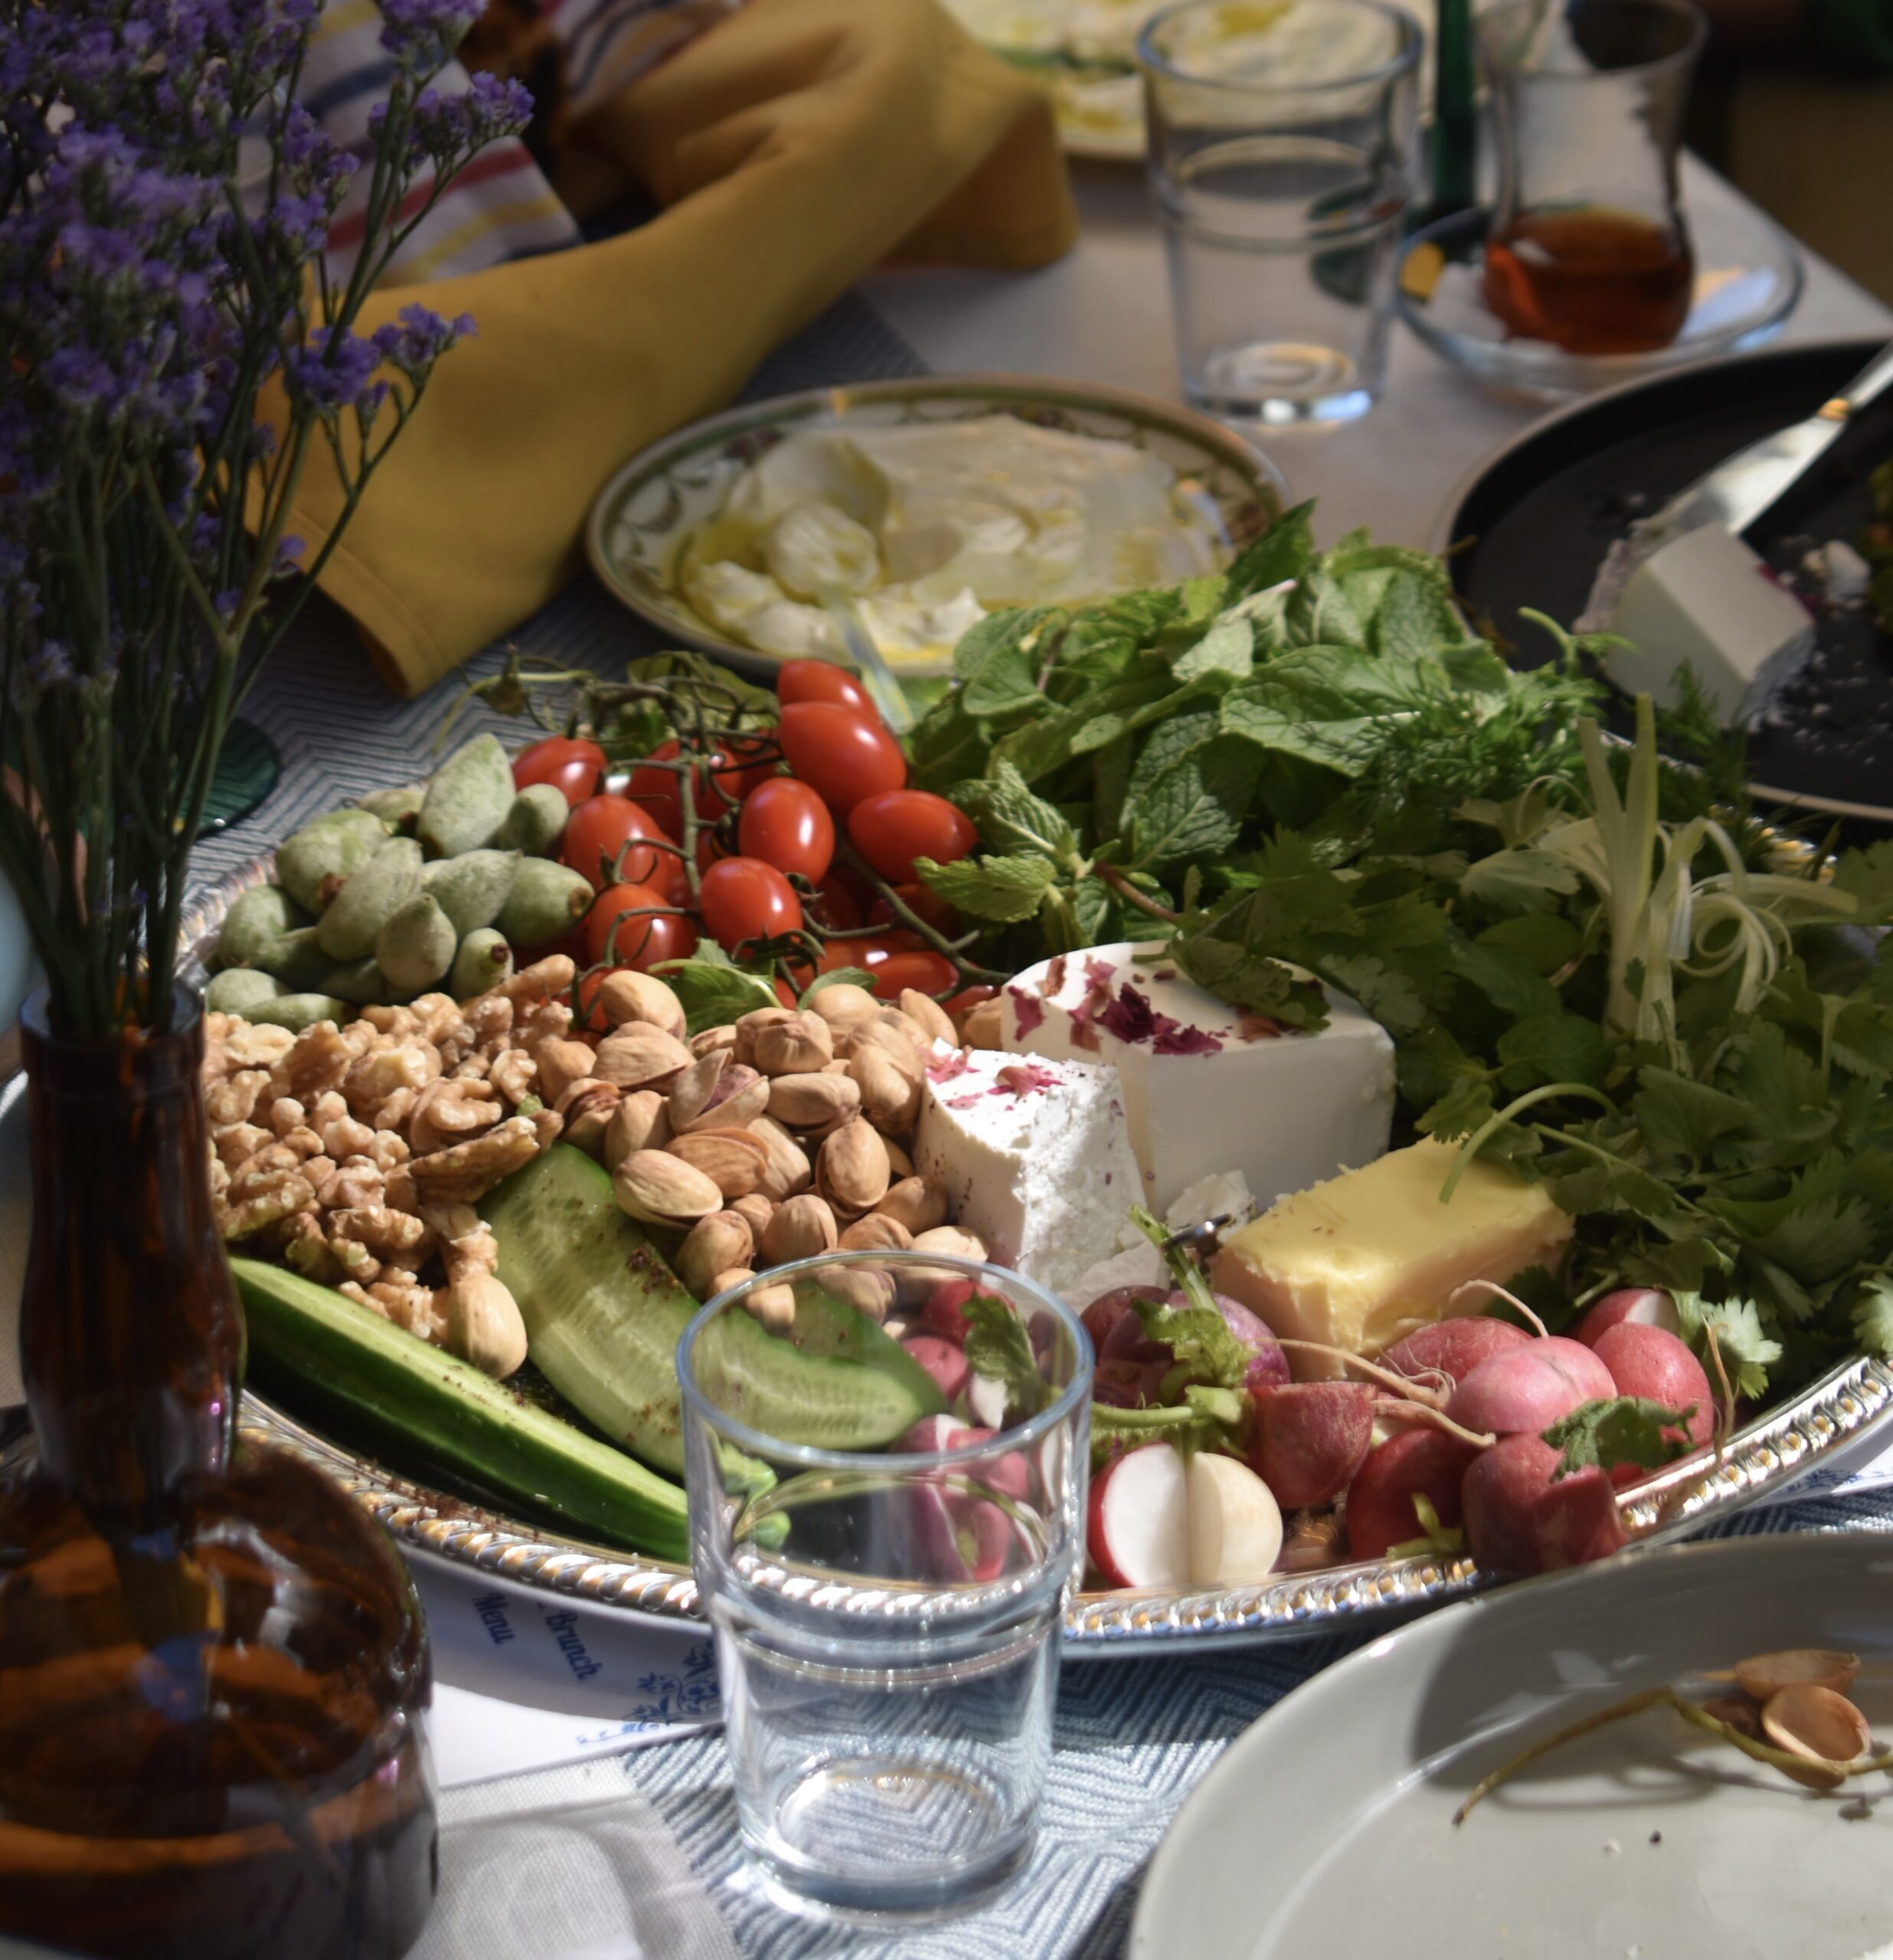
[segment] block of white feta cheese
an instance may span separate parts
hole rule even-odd
[[[1116,1250],[1081,1276],[1067,1296],[1069,1303],[1081,1308],[1106,1292],[1130,1286],[1170,1285],[1162,1251],[1128,1219],[1120,1227]],[[1256,1205],[1241,1172],[1221,1172],[1198,1181],[1182,1193],[1163,1214],[1166,1224],[1175,1233],[1202,1225],[1213,1218],[1221,1220],[1224,1233],[1238,1230],[1255,1215]]]
[[[1122,1086],[1116,1069],[1099,1063],[1049,1061],[1029,1055],[968,1049],[937,1060],[930,1067],[911,1152],[916,1172],[943,1191],[953,1222],[984,1240],[992,1258],[1064,1296],[1078,1277],[1113,1250],[1130,1206],[1141,1200],[1142,1181],[1127,1138]]]
[[[1216,1172],[1240,1171],[1260,1205],[1381,1155],[1389,1142],[1394,1099],[1394,1046],[1385,1030],[1352,1000],[1328,988],[1329,1024],[1318,1034],[1299,1033],[1218,1000],[1158,957],[1160,946],[1120,942],[1052,959],[1020,973],[1002,991],[1005,1046],[1055,1058],[1095,1059],[1113,1063],[1122,1078],[1130,1138],[1144,1178],[1145,1201],[1161,1214],[1188,1187]]]
[[[1211,1266],[1212,1284],[1255,1311],[1277,1334],[1372,1357],[1420,1326],[1447,1316],[1483,1311],[1491,1302],[1483,1289],[1460,1292],[1471,1281],[1503,1283],[1528,1267],[1556,1267],[1574,1226],[1540,1185],[1528,1183],[1506,1167],[1478,1159],[1466,1165],[1447,1203],[1440,1195],[1458,1157],[1458,1146],[1428,1140],[1385,1155],[1372,1164],[1283,1199],[1225,1243]],[[1342,1374],[1343,1365],[1298,1352],[1290,1360],[1298,1379]]]
[[[1637,567],[1624,586],[1613,616],[1612,629],[1633,644],[1610,652],[1607,663],[1610,678],[1628,691],[1647,693],[1660,705],[1678,699],[1677,670],[1686,662],[1725,727],[1751,727],[1806,660],[1814,645],[1814,627],[1806,608],[1777,581],[1761,558],[1720,525],[1708,525],[1665,544]]]

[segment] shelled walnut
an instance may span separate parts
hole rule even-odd
[[[559,997],[572,985],[574,962],[562,955],[538,962],[487,993],[462,1004],[436,993],[401,1007],[368,1007],[345,1027],[322,1021],[299,1034],[217,1013],[208,1017],[204,1081],[211,1135],[214,1205],[226,1240],[251,1253],[276,1253],[293,1267],[500,1377],[515,1371],[525,1357],[525,1334],[517,1305],[494,1273],[498,1249],[471,1207],[495,1184],[549,1145],[564,1125],[541,1096],[541,1075],[567,1076],[589,1047],[570,1039],[571,1012]]]

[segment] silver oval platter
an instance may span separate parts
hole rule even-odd
[[[537,1523],[515,1518],[403,1475],[322,1434],[247,1390],[240,1423],[245,1432],[299,1455],[335,1480],[413,1553],[637,1615],[673,1621],[698,1618],[696,1589],[687,1566],[600,1547]],[[1076,1596],[1066,1617],[1066,1642],[1072,1658],[1145,1655],[1173,1647],[1251,1644],[1348,1628],[1440,1606],[1495,1583],[1471,1559],[1417,1557],[1277,1575],[1260,1587],[1177,1595],[1091,1591]],[[1626,1556],[1684,1537],[1741,1507],[1779,1497],[1810,1469],[1843,1470],[1875,1448],[1893,1404],[1893,1364],[1855,1356],[1736,1432],[1718,1462],[1689,1462],[1652,1478],[1620,1500],[1627,1528],[1641,1534]],[[11,1315],[25,1231],[24,1099],[18,1079],[0,1099],[0,1187],[15,1210],[4,1237],[18,1240],[3,1305]],[[186,918],[184,933],[201,978],[202,959],[233,899],[269,875],[269,864],[259,861],[204,893]],[[0,1449],[0,1475],[9,1468],[8,1452]]]

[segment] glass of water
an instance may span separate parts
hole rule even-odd
[[[1082,1566],[1092,1352],[1082,1325],[1061,1301],[1009,1270],[930,1253],[826,1254],[747,1279],[712,1299],[691,1321],[678,1348],[694,1571],[714,1635],[735,1793],[746,1848],[773,1897],[791,1909],[845,1922],[890,1925],[935,1919],[976,1906],[1004,1886],[1028,1858],[1049,1756],[1063,1611]]]
[[[1421,30],[1410,15],[1380,0],[1187,0],[1154,16],[1138,41],[1149,123],[1149,171],[1166,234],[1175,328],[1185,397],[1224,420],[1273,426],[1347,421],[1367,412],[1384,384],[1399,234],[1414,181]]]

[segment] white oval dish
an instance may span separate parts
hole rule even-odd
[[[763,452],[793,429],[850,421],[877,426],[959,420],[1002,412],[1059,432],[1123,442],[1159,457],[1175,472],[1178,497],[1193,508],[1231,555],[1287,507],[1287,484],[1276,466],[1241,437],[1205,416],[1132,392],[1001,374],[890,380],[804,392],[737,407],[677,431],[631,459],[610,478],[596,497],[585,529],[588,557],[601,583],[629,609],[675,644],[700,649],[763,681],[772,680],[782,658],[742,644],[702,619],[676,587],[675,567],[691,535],[721,511],[737,479]],[[950,663],[900,660],[903,678],[950,671]]]
[[[1893,1823],[1882,1772],[1817,1796],[1659,1709],[1551,1753],[1491,1795],[1457,1828],[1452,1816],[1475,1783],[1532,1740],[1625,1696],[1780,1647],[1814,1645],[1860,1654],[1863,1673],[1849,1693],[1886,1743],[1893,1735],[1893,1534],[1806,1534],[1640,1552],[1467,1602],[1378,1641],[1299,1687],[1244,1734],[1195,1789],[1152,1860],[1133,1919],[1130,1960],[1212,1952],[1255,1960],[1877,1960],[1893,1947],[1893,1896],[1883,1882]]]

